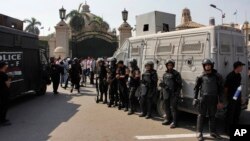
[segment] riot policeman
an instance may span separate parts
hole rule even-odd
[[[117,87],[118,88],[116,76],[117,64],[116,66],[117,60],[116,58],[111,58],[110,61],[110,66],[108,70],[108,74],[109,90],[109,95],[110,101],[108,107],[111,107],[114,103],[114,106],[118,106],[118,99],[119,99],[118,95],[118,91]]]
[[[129,103],[130,109],[128,113],[128,115],[132,115],[134,112],[136,108],[135,106],[136,102],[136,97],[135,95],[138,88],[140,84],[140,70],[137,65],[137,60],[135,59],[131,59],[129,63],[130,63],[130,73],[128,82],[129,92]]]
[[[82,72],[80,63],[79,62],[78,58],[74,58],[73,61],[73,63],[69,71],[69,75],[70,75],[72,85],[71,92],[72,94],[74,87],[77,89],[78,93],[80,93],[80,83],[81,77],[80,77]]]
[[[118,80],[118,87],[119,95],[120,99],[118,108],[119,110],[124,107],[125,108],[124,111],[128,111],[129,101],[128,90],[127,86],[127,82],[129,74],[129,70],[128,70],[127,66],[125,66],[123,61],[122,60],[118,61],[118,67],[116,73],[116,77]]]
[[[166,116],[165,119],[162,124],[165,125],[171,124],[170,127],[170,128],[174,128],[176,127],[177,117],[177,108],[178,100],[182,86],[182,81],[180,73],[174,69],[173,69],[175,66],[175,61],[172,59],[170,59],[166,61],[165,65],[167,69],[163,76],[163,81],[160,85],[162,88],[161,98],[164,100]],[[170,121],[170,120],[171,116],[173,120],[172,123]]]
[[[210,125],[209,123],[210,132],[210,136],[215,137],[213,138],[221,139],[221,137],[217,134],[216,129],[215,116],[217,109],[217,107],[222,107],[222,101],[221,97],[223,92],[222,78],[220,74],[214,69],[214,63],[212,60],[208,59],[204,59],[202,62],[203,67],[204,71],[202,75],[197,78],[196,83],[194,89],[195,94],[193,102],[193,104],[196,108],[197,104],[199,106],[198,111],[199,112],[197,120],[197,127],[198,135],[197,137],[199,141],[200,141],[204,140],[203,135],[203,123],[207,113],[208,113],[209,119]],[[200,95],[199,97],[199,93],[200,91]]]
[[[104,105],[105,104],[107,103],[107,93],[108,89],[107,80],[107,72],[104,60],[103,59],[99,59],[101,60],[98,60],[98,67],[99,67],[98,71],[99,87],[101,95],[100,100],[101,102],[102,100]],[[105,98],[103,102],[103,95],[104,93]]]
[[[156,94],[157,90],[157,84],[158,78],[156,70],[154,70],[154,62],[150,61],[149,61],[145,64],[145,68],[146,70],[142,75],[141,86],[141,90],[140,103],[142,114],[141,112],[140,117],[145,117],[146,115],[146,119],[152,118],[151,117],[152,108],[153,100],[153,96]]]

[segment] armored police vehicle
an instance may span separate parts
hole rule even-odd
[[[11,18],[7,17],[14,23],[13,27],[4,26],[1,22],[0,27],[0,61],[6,62],[9,66],[7,72],[11,79],[11,98],[15,97],[18,95],[23,94],[29,92],[35,92],[40,95],[46,94],[48,79],[47,67],[48,63],[47,58],[45,54],[45,50],[39,48],[38,41],[38,36],[36,35],[24,32],[22,30],[14,28],[15,24]]]
[[[193,91],[196,78],[203,72],[203,68],[201,64],[202,60],[206,58],[213,58],[215,65],[215,69],[225,78],[228,73],[233,70],[233,63],[239,60],[247,64],[247,49],[244,40],[244,36],[240,30],[234,28],[222,26],[209,26],[200,28],[160,33],[134,37],[129,38],[115,53],[113,57],[123,60],[127,60],[130,58],[137,58],[140,69],[144,72],[144,64],[149,60],[154,60],[156,68],[160,81],[166,69],[164,64],[166,60],[171,58],[175,60],[175,69],[181,73],[183,81],[183,87],[179,104],[179,110],[192,113],[197,113],[195,109],[193,108],[192,103],[194,95],[194,91]],[[248,92],[247,88],[248,80],[248,66],[245,66],[242,75],[242,96],[244,100],[243,108],[246,108],[248,103]],[[157,95],[157,110],[160,115],[164,115],[163,102],[159,99],[159,95]]]

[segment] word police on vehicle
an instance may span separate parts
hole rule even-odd
[[[0,55],[0,61],[8,62],[8,65],[13,66],[19,66],[20,64],[20,62],[22,58],[22,52],[1,52]]]

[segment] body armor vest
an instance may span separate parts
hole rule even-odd
[[[165,84],[167,87],[167,89],[172,90],[174,90],[175,86],[175,77],[173,73],[166,72],[164,75],[163,79]]]
[[[206,75],[202,76],[201,94],[203,95],[218,95],[218,82],[217,82],[218,80],[216,75]]]

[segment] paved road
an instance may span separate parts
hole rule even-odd
[[[115,108],[107,108],[107,106],[102,104],[96,104],[94,100],[95,96],[95,90],[91,85],[86,88],[81,88],[81,94],[70,94],[68,90],[60,89],[61,95],[52,95],[50,86],[48,89],[48,93],[44,96],[27,95],[14,101],[10,109],[8,116],[12,123],[12,125],[7,127],[0,127],[0,140],[3,141],[128,141],[149,140],[156,141],[160,140],[177,141],[191,141],[195,140],[195,130],[196,116],[189,114],[182,113],[180,120],[180,127],[176,129],[171,129],[167,126],[162,126],[161,123],[162,119],[156,117],[153,119],[147,120],[143,118],[139,118],[138,115],[127,116],[127,114],[123,111],[119,111]],[[245,123],[249,122],[250,112],[247,111],[243,113],[242,119]]]

